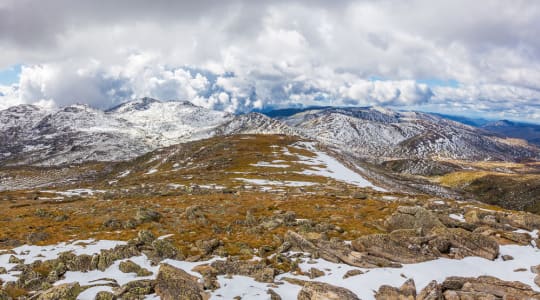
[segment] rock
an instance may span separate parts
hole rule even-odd
[[[192,271],[200,273],[203,277],[203,286],[205,290],[213,290],[217,289],[221,286],[220,285],[217,279],[218,271],[214,268],[209,265],[205,264],[203,265],[199,265],[193,268]]]
[[[154,222],[158,222],[159,221],[161,217],[160,213],[150,209],[146,208],[139,208],[136,213],[135,220],[140,223]]]
[[[372,256],[368,253],[362,253],[353,251],[346,245],[342,243],[335,243],[328,241],[319,240],[316,244],[308,240],[299,234],[289,230],[284,237],[285,241],[291,244],[291,249],[304,252],[308,252],[316,257],[320,257],[326,260],[336,263],[344,263],[352,266],[369,268],[376,267],[400,267],[401,265],[392,262],[384,258]]]
[[[540,287],[540,275],[536,275],[534,281],[536,285]]]
[[[125,259],[140,255],[140,253],[137,248],[132,245],[119,245],[112,249],[101,250],[100,254],[96,255],[92,257],[90,262],[91,268],[96,268],[101,271],[105,270],[113,264],[115,260]]]
[[[531,272],[536,274],[540,274],[540,265],[535,265],[537,266],[531,266],[530,271],[531,269]]]
[[[502,255],[501,257],[503,260],[504,261],[514,260],[514,257],[510,255]]]
[[[352,242],[353,249],[359,252],[366,252],[371,255],[382,258],[401,263],[416,263],[424,261],[432,260],[446,254],[459,258],[467,256],[478,256],[492,260],[498,256],[499,250],[499,245],[494,239],[478,234],[469,232],[460,228],[432,228],[430,235],[421,235],[415,230],[396,230],[388,234],[379,234],[363,236]]]
[[[146,245],[151,245],[154,240],[156,240],[156,238],[154,234],[150,231],[146,230],[142,230],[138,232],[138,241]]]
[[[119,270],[122,272],[127,273],[136,273],[138,277],[139,276],[149,276],[153,274],[153,273],[146,269],[141,267],[132,261],[131,260],[127,260],[127,261],[120,262],[119,266]]]
[[[270,296],[270,300],[282,300],[281,296],[274,291],[275,290],[269,289],[267,291],[268,296],[269,294]]]
[[[172,258],[182,259],[183,257],[179,251],[169,240],[163,239],[158,239],[152,242],[153,251],[149,253],[149,258],[156,264],[163,260],[163,259]]]
[[[121,221],[117,219],[113,218],[110,218],[103,222],[103,227],[114,230],[121,229],[123,228],[123,225]]]
[[[4,267],[0,267],[0,274],[6,274],[7,272],[7,271]]]
[[[68,283],[53,287],[47,290],[38,296],[36,300],[75,300],[81,291],[81,287],[80,287],[79,283]]]
[[[359,199],[363,200],[368,198],[368,195],[364,193],[358,192],[356,192],[352,194],[352,198],[355,199]]]
[[[34,244],[38,242],[43,241],[49,238],[50,236],[48,233],[39,231],[41,232],[33,232],[27,235],[27,242],[30,244]]]
[[[313,282],[305,282],[302,288],[297,297],[298,300],[324,300],[360,300],[354,293],[347,289],[340,287],[334,286],[326,283],[311,281]]]
[[[518,213],[514,213],[510,214],[506,217],[511,225],[525,230],[532,231],[532,230],[540,228],[540,216],[535,214],[529,213],[520,212]]]
[[[266,245],[264,245],[258,248],[260,249],[258,251],[259,257],[266,257],[275,250],[274,249],[272,246]]]
[[[163,300],[202,300],[206,298],[202,285],[197,281],[197,277],[191,275],[182,270],[167,264],[161,264],[157,277],[155,290],[157,295]]]
[[[429,283],[417,296],[417,300],[438,300],[442,299],[442,291],[440,285],[434,280]]]
[[[364,272],[360,270],[356,269],[355,269],[347,271],[344,275],[343,278],[344,279],[355,276],[359,275],[364,274]]]
[[[283,214],[283,222],[288,226],[290,226],[296,223],[296,221],[297,217],[295,212],[293,211],[288,211]]]
[[[441,288],[444,292],[445,299],[540,299],[540,293],[536,292],[529,286],[520,282],[516,282],[504,281],[494,277],[486,276],[481,276],[477,278],[453,277],[449,277],[441,284]]]
[[[469,232],[460,228],[451,228],[449,229],[445,228],[443,229],[437,229],[432,232],[433,236],[435,236],[435,240],[439,240],[448,241],[450,244],[455,258],[462,258],[468,256],[479,256],[493,261],[499,255],[499,245],[493,238],[474,233]]]
[[[421,230],[422,233],[426,233],[430,231],[434,228],[446,228],[439,219],[434,214],[422,207],[417,206],[413,207],[407,206],[402,206],[397,208],[396,212],[386,219],[384,224],[388,231],[392,231],[400,229],[410,229]]]
[[[8,260],[8,263],[13,264],[20,264],[24,263],[24,259],[20,259],[13,255],[11,255]]]
[[[363,236],[353,241],[352,244],[353,249],[359,252],[365,252],[374,256],[401,263],[416,263],[436,259],[438,256],[428,244],[429,239],[419,236],[415,230],[396,230],[389,234],[376,234]]]
[[[288,251],[292,248],[292,244],[289,242],[286,241],[281,244],[281,246],[275,251],[278,253],[283,253]]]
[[[196,245],[203,254],[204,255],[208,255],[210,254],[217,248],[221,245],[221,242],[217,239],[213,239],[209,240],[200,240],[196,241]]]
[[[257,272],[253,275],[253,277],[256,281],[261,282],[270,283],[274,281],[274,276],[275,278],[276,273],[274,269],[270,267],[267,267]]]
[[[323,276],[326,274],[324,272],[316,268],[314,268],[312,267],[309,271],[309,275],[310,279],[312,279]]]
[[[0,300],[10,300],[13,298],[9,297],[9,296],[6,292],[1,289],[0,290]]]
[[[114,294],[122,299],[144,299],[145,295],[153,294],[155,291],[155,287],[156,283],[152,280],[138,280],[129,282],[122,286],[113,290]]]
[[[416,300],[416,289],[415,284],[413,279],[408,279],[399,289],[386,285],[381,286],[375,296],[376,300],[394,300],[392,299],[401,300]]]
[[[117,298],[113,293],[105,291],[101,291],[97,293],[94,299],[95,300],[116,300]]]
[[[503,231],[499,233],[501,237],[521,245],[528,245],[531,243],[532,237],[527,233],[521,233],[513,232]]]
[[[274,281],[274,278],[277,272],[272,268],[268,266],[262,261],[250,261],[234,260],[229,259],[225,260],[221,260],[212,262],[211,266],[217,271],[217,274],[222,275],[230,274],[235,275],[239,275],[251,277],[260,282],[267,282],[269,283]]]

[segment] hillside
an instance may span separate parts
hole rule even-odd
[[[112,163],[84,163],[80,165],[57,167],[15,167],[2,169],[3,190],[0,194],[0,248],[1,281],[5,282],[0,293],[8,299],[32,294],[71,293],[82,299],[94,299],[97,295],[125,299],[163,296],[176,279],[171,281],[167,276],[180,276],[183,290],[193,289],[199,295],[218,299],[240,297],[251,299],[292,299],[315,288],[319,291],[338,293],[341,299],[391,299],[403,292],[396,288],[402,285],[417,294],[440,290],[449,293],[465,292],[456,281],[464,285],[505,286],[508,293],[522,297],[537,297],[532,266],[540,259],[540,251],[536,247],[540,216],[507,210],[473,201],[463,201],[395,190],[395,186],[382,179],[321,144],[304,138],[284,135],[229,135],[164,147],[127,161]],[[483,291],[467,289],[468,295],[486,295]],[[497,280],[478,276],[487,275],[498,276]],[[523,272],[512,272],[522,266]],[[442,271],[433,274],[434,268]]]

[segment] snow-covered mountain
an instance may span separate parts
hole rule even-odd
[[[367,108],[324,108],[305,110],[292,115],[279,117],[284,122],[309,137],[354,154],[357,156],[379,161],[400,158],[434,158],[438,157],[471,160],[513,160],[539,157],[538,149],[524,144],[495,137],[479,129],[456,122],[434,115],[416,112],[396,112],[388,109],[376,107]]]
[[[56,165],[89,161],[114,161],[130,159],[155,149],[189,141],[230,134],[279,134],[294,135],[315,140],[356,157],[378,162],[396,159],[410,158],[421,159],[438,157],[473,160],[515,160],[539,157],[538,148],[491,135],[479,129],[433,115],[414,112],[397,112],[382,108],[324,108],[308,109],[273,118],[257,113],[237,115],[206,109],[185,101],[170,101],[164,102],[149,98],[143,98],[135,101],[128,102],[106,111],[95,109],[85,105],[73,105],[54,110],[47,110],[31,105],[23,105],[0,111],[0,165]]]
[[[11,165],[16,164],[55,165],[88,161],[110,161],[123,160],[135,157],[157,148],[192,140],[210,137],[214,128],[234,118],[231,114],[201,108],[188,102],[162,102],[148,97],[118,106],[108,111],[98,110],[85,105],[73,105],[51,111],[41,109],[35,106],[23,105],[0,111],[0,136],[2,140],[0,147],[1,163]]]
[[[250,114],[239,115],[218,127],[213,131],[214,135],[250,134],[280,134],[300,136],[302,133],[295,129],[280,121],[259,113],[248,113]]]

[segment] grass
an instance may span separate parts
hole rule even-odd
[[[375,200],[380,193],[337,182],[321,176],[309,176],[296,173],[310,167],[298,161],[298,155],[314,157],[310,151],[294,146],[299,138],[275,135],[264,136],[251,135],[204,140],[161,149],[143,156],[133,161],[114,164],[106,167],[111,170],[107,176],[100,173],[106,166],[97,164],[90,164],[80,169],[85,172],[95,170],[96,177],[91,181],[70,188],[92,187],[96,189],[113,190],[111,194],[79,197],[62,201],[46,200],[58,195],[30,190],[9,191],[0,193],[0,199],[10,199],[0,203],[0,239],[14,239],[25,243],[29,232],[46,232],[49,236],[36,244],[49,244],[78,239],[104,239],[127,240],[136,236],[140,229],[149,229],[157,235],[174,234],[172,241],[188,255],[193,254],[193,245],[198,240],[217,238],[223,241],[225,250],[233,255],[244,253],[246,247],[257,248],[266,245],[277,247],[279,243],[273,235],[282,236],[288,229],[301,230],[281,226],[262,233],[254,231],[253,226],[240,225],[249,210],[257,218],[270,218],[277,212],[294,211],[298,218],[309,219],[317,223],[330,223],[342,228],[344,232],[330,231],[329,236],[350,240],[365,234],[378,232],[372,224],[392,213],[398,204]],[[316,186],[301,188],[284,188],[279,192],[266,192],[243,188],[244,183],[234,179],[239,177],[254,179],[304,181],[316,182]],[[139,207],[145,207],[159,212],[164,217],[158,222],[141,224],[132,229],[119,229],[107,228],[103,225],[109,218],[125,222],[134,217]],[[182,184],[186,187],[211,183],[227,187],[228,191],[223,192],[205,189],[173,189],[166,187],[168,183]],[[186,218],[185,209],[198,205],[206,220],[202,222]],[[271,162],[282,159],[290,168],[259,167],[250,165],[262,161]],[[359,191],[365,193],[369,198],[365,200],[352,199],[348,196]],[[117,176],[127,170],[132,172],[124,178]],[[146,174],[151,168],[158,168],[158,173]],[[292,155],[283,153],[284,146]],[[113,185],[109,185],[110,180],[119,180]]]

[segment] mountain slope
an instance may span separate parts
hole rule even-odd
[[[84,105],[74,105],[51,111],[28,105],[17,106],[0,112],[0,136],[3,141],[0,145],[0,165],[57,165],[90,161],[118,161],[135,157],[155,149],[189,141],[234,134],[281,134],[297,136],[321,142],[339,151],[348,153],[358,158],[378,163],[399,159],[433,159],[494,160],[515,161],[539,158],[538,149],[525,143],[495,135],[486,131],[430,114],[413,112],[399,112],[377,107],[351,108],[338,108],[326,107],[307,109],[278,111],[273,118],[257,113],[237,115],[202,108],[185,101],[173,101],[163,102],[149,98],[144,98],[123,104],[103,112]]]
[[[445,158],[471,160],[518,160],[539,157],[538,149],[527,145],[517,144],[511,141],[491,136],[479,129],[433,115],[414,112],[406,112],[400,113],[391,110],[376,108],[330,108],[307,110],[281,119],[287,124],[304,133],[309,137],[341,148],[358,156],[378,161],[405,158]]]
[[[506,120],[499,120],[501,121],[491,122],[483,125],[481,128],[488,131],[493,132],[497,134],[505,137],[509,137],[522,139],[526,140],[530,143],[535,145],[540,146],[540,125],[534,124],[515,122],[510,121]]]
[[[53,111],[46,111],[33,106],[20,106],[0,112],[2,123],[0,134],[4,142],[0,146],[4,165],[22,165],[26,164],[43,165],[56,165],[68,163],[78,163],[88,161],[114,161],[132,158],[157,148],[191,140],[209,137],[212,129],[218,125],[232,119],[231,115],[198,107],[186,102],[161,102],[147,97],[117,107],[106,112],[83,105],[73,105]]]

